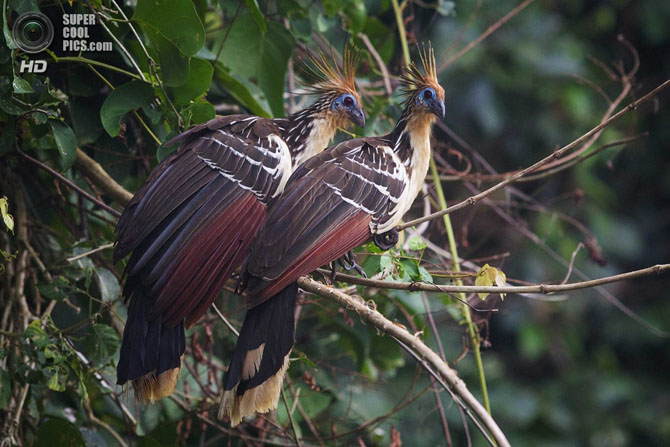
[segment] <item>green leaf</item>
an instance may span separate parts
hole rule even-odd
[[[59,301],[68,296],[67,291],[71,289],[70,283],[62,274],[57,276],[53,277],[52,281],[47,283],[39,284],[38,288],[43,296],[49,299]]]
[[[3,23],[3,30],[4,40],[5,45],[12,50],[17,48],[13,40],[12,36],[11,31],[8,26],[7,19],[7,15],[9,11],[7,7],[7,0],[4,0],[3,3],[2,15]]]
[[[215,111],[213,106],[208,102],[205,101],[201,102],[197,102],[188,106],[188,107],[184,109],[183,113],[187,118],[187,120],[191,126],[197,124],[203,123],[212,119],[215,117]]]
[[[46,332],[42,327],[42,321],[38,319],[30,323],[26,329],[24,333],[25,338],[31,339],[35,346],[39,348],[43,348],[50,343],[48,334]]]
[[[178,106],[189,103],[189,101],[197,98],[204,94],[209,89],[212,79],[214,70],[212,66],[208,61],[194,57],[190,59],[190,67],[187,81],[178,88],[168,88],[168,91],[174,99],[174,103]]]
[[[18,94],[33,93],[34,91],[32,87],[28,81],[22,78],[15,76],[12,84],[14,92]]]
[[[115,300],[119,297],[121,292],[119,282],[112,272],[104,268],[96,268],[95,271],[98,287],[103,301],[108,302]]]
[[[263,15],[258,4],[257,0],[245,0],[245,5],[249,10],[257,25],[261,32],[267,32],[267,25]]]
[[[14,220],[12,215],[8,211],[8,201],[7,197],[2,197],[0,200],[0,213],[4,223],[8,231],[14,232]]]
[[[408,241],[409,249],[413,251],[420,251],[424,250],[427,246],[427,245],[420,236],[416,235],[415,235]]]
[[[46,383],[49,388],[55,391],[65,391],[66,387],[67,378],[69,377],[68,370],[62,371],[60,367],[54,366],[49,367],[45,368],[45,372],[52,373]]]
[[[295,44],[294,37],[278,22],[267,22],[268,30],[264,33],[259,33],[250,14],[241,14],[231,26],[228,38],[223,47],[219,60],[231,69],[232,73],[244,79],[255,80],[257,84],[264,93],[274,116],[283,116],[284,112],[283,96],[285,76],[288,62]]]
[[[109,135],[113,137],[118,136],[120,132],[120,123],[123,116],[127,113],[147,105],[152,101],[154,96],[152,87],[148,84],[139,80],[135,80],[128,83],[121,85],[111,92],[102,105],[100,112],[100,116],[103,126]]]
[[[244,84],[233,77],[231,73],[224,67],[222,63],[217,61],[214,67],[215,68],[214,75],[218,83],[228,90],[232,97],[250,112],[261,117],[271,117],[271,113],[264,108],[254,97],[248,88]]]
[[[198,52],[205,42],[205,31],[192,2],[187,0],[138,0],[136,8],[132,19],[142,24],[145,29],[151,29],[178,48],[180,52],[187,56],[191,56]]]
[[[115,353],[119,348],[121,343],[118,335],[113,328],[105,324],[96,324],[91,327],[85,341],[89,358],[94,362],[100,364],[107,362]]]
[[[188,81],[190,66],[189,57],[183,54],[178,47],[158,33],[153,28],[149,28],[147,33],[154,46],[158,56],[161,74],[164,84],[168,86],[177,87],[182,85]]]
[[[63,171],[64,171],[70,168],[74,162],[76,158],[77,144],[75,135],[71,128],[66,124],[58,120],[50,119],[49,123],[53,132],[55,142],[63,163]]]
[[[364,0],[348,0],[343,9],[347,17],[346,30],[353,35],[356,35],[364,29],[367,17]]]
[[[63,419],[55,418],[51,418],[40,425],[37,434],[37,439],[33,447],[85,447],[85,443],[81,434],[74,425]]]

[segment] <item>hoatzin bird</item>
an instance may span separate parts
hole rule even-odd
[[[281,197],[270,206],[267,217],[254,242],[244,268],[242,282],[246,288],[248,309],[227,375],[220,413],[229,417],[233,426],[245,417],[275,409],[295,336],[294,313],[298,288],[296,279],[340,257],[372,238],[381,249],[389,249],[398,241],[398,233],[394,228],[408,210],[421,189],[429,166],[431,126],[435,119],[444,117],[444,91],[437,81],[433,50],[421,52],[421,60],[425,75],[414,63],[406,67],[402,79],[406,99],[403,113],[391,133],[385,136],[352,139],[327,149],[304,163],[293,173]]]
[[[338,128],[352,122],[362,127],[366,121],[354,83],[356,58],[346,49],[341,68],[321,54],[312,58],[311,71],[318,79],[307,88],[318,96],[314,103],[305,109],[286,118],[268,119],[250,115],[221,116],[191,129],[172,139],[167,145],[179,144],[178,149],[155,168],[127,206],[117,225],[118,237],[114,254],[114,262],[131,254],[124,273],[127,278],[122,295],[129,304],[117,372],[117,383],[132,381],[139,399],[153,401],[173,393],[185,348],[185,328],[197,322],[222,290],[226,281],[241,264],[265,216],[268,203],[280,195],[294,167],[327,147]]]

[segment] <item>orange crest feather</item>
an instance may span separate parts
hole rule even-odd
[[[425,45],[419,49],[419,55],[423,73],[416,64],[412,62],[406,66],[401,77],[402,89],[405,95],[409,98],[417,91],[426,87],[430,87],[434,88],[439,99],[444,100],[445,95],[444,90],[439,84],[437,77],[437,73],[434,52],[431,44],[429,42],[427,51]]]
[[[351,50],[349,46],[345,46],[342,57],[343,63],[342,67],[338,66],[332,47],[329,59],[322,51],[308,56],[308,63],[302,63],[303,70],[310,83],[304,86],[309,93],[321,94],[334,92],[349,93],[355,96],[360,103],[360,98],[356,91],[355,84],[355,72],[360,58]]]

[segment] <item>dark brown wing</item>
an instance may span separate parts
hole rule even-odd
[[[393,155],[386,140],[381,138],[369,139],[348,140],[305,162],[291,177],[283,195],[271,205],[265,222],[254,243],[246,266],[248,305],[252,307],[262,302],[301,276],[336,259],[369,239],[373,231],[394,213],[406,187],[405,169]]]
[[[265,204],[280,191],[290,172],[290,155],[276,125],[270,120],[244,115],[237,115],[218,118],[189,130],[169,143],[180,143],[178,151],[159,165],[129,204],[117,227],[119,233],[115,254],[116,260],[132,253],[125,271],[129,278],[124,294],[128,299],[136,287],[143,287],[143,293],[151,302],[147,317],[151,319],[161,316],[164,322],[174,326],[188,316],[187,324],[195,322],[205,311],[222,288],[225,281],[240,264],[265,215]]]

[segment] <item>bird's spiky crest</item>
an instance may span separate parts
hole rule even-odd
[[[419,55],[423,73],[416,64],[412,62],[406,66],[401,77],[402,88],[403,92],[408,99],[412,97],[416,92],[426,87],[433,87],[435,90],[439,99],[444,100],[444,89],[440,86],[438,81],[434,51],[430,42],[427,50],[424,45],[419,50]]]
[[[331,47],[330,58],[320,51],[315,54],[310,54],[307,58],[307,62],[302,64],[303,70],[307,78],[309,83],[303,86],[309,93],[320,94],[336,92],[349,93],[355,96],[360,100],[355,87],[355,73],[359,58],[347,44],[344,49],[342,58],[343,62],[342,68],[337,64],[334,51]]]

